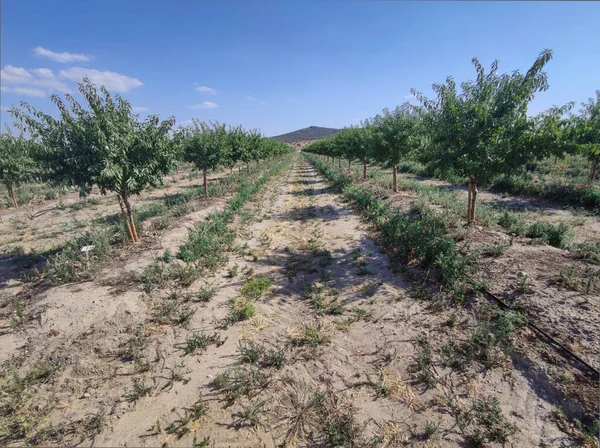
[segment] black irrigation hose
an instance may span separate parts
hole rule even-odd
[[[549,344],[559,348],[568,355],[576,360],[587,369],[598,377],[600,377],[600,371],[588,363],[578,355],[550,335],[544,330],[539,327],[528,319],[527,319],[529,328],[530,327],[549,340],[551,344]],[[486,290],[482,290],[485,296],[497,302],[503,309],[511,309],[508,304],[498,297]],[[580,370],[584,370],[579,366]]]
[[[558,348],[581,364],[576,366],[582,371],[586,370],[580,366],[584,367],[590,372],[600,378],[600,371],[588,363],[578,355],[550,335],[544,330],[539,327],[528,319],[527,318],[528,326],[530,327],[538,333],[545,337],[555,348]],[[500,305],[501,308],[506,309],[512,309],[508,304],[498,297],[486,290],[480,290],[487,298],[493,300]],[[467,277],[472,283],[474,280],[467,276]]]

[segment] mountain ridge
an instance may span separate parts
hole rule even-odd
[[[286,143],[293,143],[303,141],[312,141],[321,139],[335,134],[341,131],[341,129],[330,128],[315,126],[309,126],[309,127],[300,129],[287,133],[275,136],[269,138]]]

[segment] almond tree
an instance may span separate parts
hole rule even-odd
[[[576,145],[574,139],[574,120],[566,115],[573,107],[575,103],[571,102],[561,107],[555,106],[539,114],[534,120],[534,145],[537,145],[536,153],[539,157],[546,156],[553,156],[556,164],[558,157],[564,157],[568,154],[572,154],[576,150]]]
[[[588,159],[590,166],[589,182],[593,182],[597,176],[598,169],[600,165],[600,90],[596,90],[596,98],[590,98],[586,103],[582,103],[582,108],[579,115],[575,117],[575,139],[578,145],[579,152]]]
[[[445,84],[434,84],[433,89],[437,97],[431,100],[412,89],[411,91],[420,102],[425,126],[432,143],[427,153],[432,168],[449,169],[468,178],[468,192],[467,223],[475,220],[475,208],[479,182],[489,182],[495,175],[512,173],[537,156],[532,140],[533,122],[527,118],[527,106],[537,92],[548,89],[547,77],[543,69],[552,56],[551,50],[544,50],[525,74],[516,71],[499,75],[497,60],[492,64],[490,72],[486,74],[483,67],[475,57],[472,61],[477,71],[477,80],[462,83],[460,91],[452,78],[448,77]]]
[[[180,136],[186,156],[186,160],[192,162],[203,174],[203,188],[205,196],[208,196],[207,174],[208,170],[215,170],[225,158],[228,151],[228,136],[225,124],[220,124],[216,122],[208,124],[200,121],[194,118],[191,126],[184,128],[180,131]]]
[[[12,108],[11,113],[34,135],[40,138],[45,151],[44,157],[51,163],[55,176],[68,184],[77,186],[82,196],[90,193],[93,187],[97,186],[102,194],[116,193],[130,238],[134,243],[139,241],[130,198],[150,186],[155,187],[162,183],[162,177],[170,172],[176,157],[175,148],[169,140],[169,133],[175,122],[173,116],[161,122],[156,115],[150,115],[143,122],[132,111],[129,103],[118,95],[112,96],[103,85],[99,92],[91,81],[84,77],[82,83],[78,83],[79,91],[87,103],[87,108],[77,102],[72,96],[67,94],[64,101],[54,94],[50,99],[58,107],[60,117],[56,118],[39,111],[22,101],[20,108]]]
[[[419,147],[418,120],[417,116],[411,111],[411,107],[407,102],[390,113],[389,109],[384,109],[383,115],[377,115],[374,120],[374,132],[379,137],[376,142],[373,149],[375,158],[387,166],[392,166],[393,182],[392,188],[394,192],[398,192],[397,183],[397,166],[402,159],[407,157]]]
[[[7,126],[6,132],[0,134],[0,182],[4,183],[7,189],[9,197],[14,208],[18,208],[18,204],[14,192],[14,187],[19,185],[20,183],[31,179],[37,170],[37,165],[35,161],[34,154],[35,144],[33,140],[24,138],[23,134],[15,136]]]

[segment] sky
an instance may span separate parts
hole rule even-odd
[[[538,95],[529,108],[530,115],[570,101],[585,102],[600,86],[600,2],[437,2],[309,0],[282,1],[126,0],[1,0],[1,123],[14,121],[6,109],[23,101],[48,114],[57,114],[49,95],[72,93],[78,100],[77,83],[85,75],[128,100],[142,118],[149,114],[177,117],[177,125],[186,125],[192,117],[258,129],[269,137],[312,125],[339,128],[352,125],[406,101],[415,101],[409,93],[412,87],[429,97],[432,83],[443,83],[448,75],[460,82],[476,77],[470,60],[475,56],[487,67],[498,58],[500,72],[526,71],[544,48],[552,49],[555,55],[546,68],[551,89]]]

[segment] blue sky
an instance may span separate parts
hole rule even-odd
[[[583,102],[600,88],[600,2],[465,2],[281,1],[119,0],[64,0],[58,1],[2,0],[1,57],[2,77],[1,122],[12,121],[5,108],[24,100],[47,113],[55,113],[48,94],[76,91],[75,83],[84,73],[128,99],[141,114],[175,115],[179,125],[194,117],[257,129],[270,136],[312,125],[334,127],[350,125],[408,100],[411,86],[429,95],[431,84],[452,75],[458,82],[475,77],[470,58],[477,57],[486,66],[498,58],[501,71],[526,70],[545,47],[554,50],[554,59],[546,66],[551,89],[536,98],[529,111],[533,113],[571,101]]]

